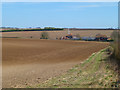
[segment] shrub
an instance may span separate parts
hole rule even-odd
[[[120,30],[115,30],[115,32],[114,30],[111,36],[111,38],[115,41],[111,42],[111,45],[114,49],[114,56],[119,59],[120,59]]]
[[[49,37],[47,32],[42,32],[40,38],[41,39],[48,39]]]
[[[78,34],[75,35],[77,36],[75,37],[80,38],[81,41],[81,36]]]

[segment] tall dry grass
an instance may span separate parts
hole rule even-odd
[[[111,46],[113,47],[114,51],[114,55],[116,58],[120,60],[120,30],[116,30],[114,31],[113,32],[111,36],[111,38],[115,41],[111,42]]]

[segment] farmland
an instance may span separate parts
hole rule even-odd
[[[49,40],[31,39],[23,39],[17,38],[19,39],[13,38],[3,38],[2,45],[3,45],[2,50],[2,55],[3,61],[2,59],[3,69],[3,88],[6,87],[23,87],[35,85],[40,83],[41,82],[45,81],[49,78],[50,78],[61,75],[73,66],[80,63],[81,62],[88,58],[92,53],[97,52],[102,49],[108,46],[110,44],[108,43],[104,42],[99,42],[71,41]],[[13,31],[12,34],[14,34]]]
[[[26,38],[30,38],[32,35],[32,38],[39,39],[42,32],[43,31],[22,31],[20,32],[2,32],[2,37],[15,37]],[[82,37],[95,37],[96,34],[102,34],[107,36],[110,37],[110,36],[113,31],[114,30],[70,30],[70,32],[74,35],[78,34]],[[67,30],[62,30],[64,31],[45,31],[48,32],[49,38],[50,39],[54,40],[55,39],[60,37],[65,36],[69,33],[68,32]]]

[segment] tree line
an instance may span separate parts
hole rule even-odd
[[[36,28],[38,29],[13,29],[3,30],[0,32],[9,32],[22,31],[53,31],[64,30],[61,28],[50,28],[48,27],[43,29],[39,28],[40,29]]]

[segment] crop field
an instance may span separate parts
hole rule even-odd
[[[18,87],[20,88],[21,87],[33,86],[47,80],[47,79],[61,75],[68,70],[73,66],[82,62],[88,58],[92,53],[97,52],[102,49],[107,47],[110,44],[106,42],[98,42],[76,41],[72,41],[50,40],[30,39],[23,39],[17,38],[19,39],[13,38],[3,38],[2,41],[2,54],[3,74],[2,72],[3,78],[3,88]]]
[[[114,30],[70,30],[70,34],[71,33],[74,35],[78,34],[82,37],[95,37],[96,34],[102,34],[107,36],[110,37],[110,36],[113,31]],[[32,35],[32,38],[38,38],[39,40],[41,33],[42,32],[44,31],[22,31],[20,32],[2,32],[2,36],[5,37],[15,37],[26,38],[30,38]],[[65,36],[69,33],[68,32],[67,30],[62,30],[64,31],[46,31],[44,32],[48,32],[49,39],[53,39],[53,40],[60,37]]]

